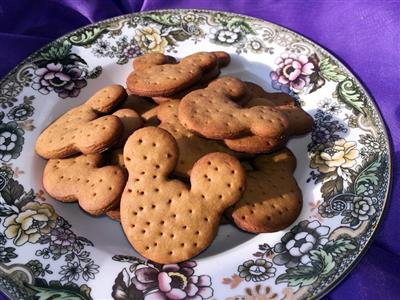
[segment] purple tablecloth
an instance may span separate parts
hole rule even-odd
[[[115,16],[132,12],[170,8],[203,8],[235,12],[261,18],[290,28],[313,40],[332,52],[344,62],[355,73],[368,89],[380,108],[390,132],[393,146],[394,176],[391,201],[384,222],[371,247],[365,256],[346,279],[328,295],[325,299],[400,299],[400,204],[399,200],[400,188],[400,170],[399,166],[400,152],[400,71],[400,1],[387,1],[380,3],[376,1],[287,1],[260,0],[256,1],[204,0],[167,1],[103,0],[82,1],[78,0],[0,0],[0,78],[14,66],[35,50],[65,33],[87,24]]]

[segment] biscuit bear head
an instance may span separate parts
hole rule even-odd
[[[234,138],[246,135],[252,134],[263,137],[276,138],[285,135],[288,125],[288,121],[284,114],[271,107],[265,106],[257,106],[249,108],[243,108],[237,102],[246,96],[247,90],[246,84],[238,79],[231,77],[222,77],[210,83],[207,88],[194,91],[185,96],[181,101],[179,107],[179,119],[184,126],[189,130],[211,139],[221,139]]]
[[[104,114],[109,112],[121,102],[125,99],[126,95],[125,89],[119,85],[111,85],[100,90],[95,94],[85,103],[67,112],[51,124],[41,133],[36,142],[36,152],[45,159],[58,158],[63,158],[78,153],[89,154],[102,152],[118,142],[123,129],[123,125],[118,117],[110,115],[102,116]]]
[[[168,131],[176,140],[179,150],[179,157],[177,165],[175,169],[175,174],[186,177],[189,176],[191,170],[195,162],[203,156],[209,153],[216,152],[222,152],[227,153],[236,157],[242,157],[243,154],[232,151],[218,141],[203,138],[191,132],[181,125],[178,118],[178,111],[179,101],[175,100],[176,101],[169,101],[159,105],[157,113],[158,118],[161,122],[159,127]]]
[[[78,201],[81,208],[90,214],[95,215],[100,215],[117,206],[126,182],[126,177],[124,172],[119,166],[104,166],[104,156],[101,154],[91,154],[87,155],[81,155],[64,159],[50,159],[45,166],[43,177],[43,184],[46,191],[54,198],[63,202],[74,202]]]
[[[220,217],[224,210],[238,201],[244,190],[245,182],[245,174],[239,162],[232,156],[222,153],[213,153],[206,155],[196,162],[191,172],[190,180],[191,184],[190,188],[178,180],[173,180],[168,177],[175,169],[178,159],[179,153],[177,145],[173,137],[165,130],[154,127],[147,127],[138,130],[130,136],[124,148],[124,158],[126,167],[129,173],[129,178],[121,199],[121,221],[125,234],[132,245],[139,253],[152,260],[159,263],[174,263],[186,260],[196,255],[205,249],[212,241],[217,231]]]
[[[284,113],[287,118],[289,123],[288,130],[288,135],[301,135],[307,133],[311,131],[314,124],[313,118],[299,106],[291,96],[285,93],[270,93],[266,91],[261,87],[256,84],[250,82],[246,82],[247,87],[251,92],[251,98],[249,102],[244,107],[264,106],[268,106],[276,108],[280,112]]]
[[[293,175],[296,165],[296,159],[289,149],[284,149],[272,154],[258,156],[251,163],[252,169],[246,171],[247,185],[246,190],[240,200],[226,211],[226,215],[233,220],[238,227],[246,231],[254,233],[270,232],[274,232],[285,228],[295,221],[300,213],[302,206],[302,195],[300,190]]]
[[[160,96],[169,96],[185,89],[201,80],[205,73],[213,70],[218,67],[218,55],[211,52],[198,52],[182,59],[179,63],[175,63],[170,57],[157,53],[150,53],[136,59],[133,64],[135,70],[127,77],[127,86],[130,92],[137,95],[153,97]]]

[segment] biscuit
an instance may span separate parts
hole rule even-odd
[[[289,95],[285,93],[270,93],[266,91],[261,87],[255,84],[250,82],[246,82],[247,87],[251,92],[251,98],[249,102],[244,107],[265,106],[272,106],[281,112],[285,114],[287,118],[289,123],[288,132],[289,135],[300,135],[305,134],[312,131],[314,123],[313,118],[308,114],[299,106],[296,103],[293,98]]]
[[[274,232],[285,228],[294,222],[300,213],[302,206],[302,194],[293,175],[296,165],[296,159],[289,149],[284,149],[275,153],[256,157],[251,164],[253,169],[247,170],[246,175],[247,185],[246,190],[239,201],[226,211],[226,215],[241,229],[253,233]]]
[[[184,90],[170,96],[161,97],[151,97],[156,103],[160,104],[164,102],[175,100],[180,100],[189,93],[193,91],[198,89],[205,88],[211,80],[217,77],[220,73],[220,68],[227,66],[230,62],[230,55],[223,51],[216,51],[212,53],[216,56],[218,61],[218,65],[203,75],[199,82],[192,86]]]
[[[179,156],[177,165],[174,173],[179,176],[186,177],[190,175],[190,172],[195,162],[203,156],[212,152],[223,152],[238,157],[243,157],[243,154],[238,153],[231,150],[218,141],[203,138],[189,131],[179,123],[178,112],[179,101],[170,101],[160,105],[158,108],[158,118],[161,122],[159,127],[168,131],[176,140],[179,150]]]
[[[90,214],[95,215],[100,215],[117,206],[126,182],[126,177],[122,169],[117,166],[104,166],[104,154],[90,154],[88,155],[83,155],[62,159],[50,159],[47,163],[43,175],[43,186],[50,196],[62,202],[74,202],[78,201],[81,208]]]
[[[273,107],[285,115],[288,120],[288,124],[287,135],[299,135],[307,133],[311,131],[314,123],[312,117],[299,107],[290,95],[283,93],[269,93],[259,86],[250,82],[246,82],[249,92],[249,96],[250,100],[246,103],[245,107],[263,106],[268,106]],[[288,137],[284,136],[277,139],[267,139],[254,135],[249,135],[244,137],[233,139],[225,139],[224,142],[232,150],[250,153],[263,153],[277,150],[283,147],[286,143]]]
[[[114,147],[123,147],[127,139],[133,132],[139,128],[144,124],[143,120],[136,111],[133,110],[128,108],[122,108],[113,113],[112,115],[117,116],[121,121],[123,125],[123,131],[119,141],[118,142]]]
[[[247,90],[246,84],[238,79],[231,77],[222,77],[209,84],[207,88],[194,91],[185,96],[180,102],[178,115],[181,123],[189,130],[211,139],[230,139],[250,135],[255,135],[267,138],[275,139],[286,135],[286,131],[288,126],[288,120],[284,114],[271,107],[265,106],[256,106],[249,108],[244,108],[235,102],[246,96]]]
[[[243,192],[245,185],[245,172],[236,158],[224,153],[214,153],[208,154],[197,161],[192,170],[190,179],[191,183],[190,190],[182,181],[169,179],[168,175],[174,170],[178,161],[178,147],[173,136],[163,129],[154,127],[146,127],[136,131],[129,138],[124,148],[124,160],[129,173],[128,181],[121,198],[121,221],[123,229],[131,245],[143,256],[158,263],[167,264],[180,262],[191,258],[205,249],[212,241],[216,234],[220,218],[225,209],[238,201]]]
[[[46,128],[39,136],[36,142],[35,149],[38,155],[46,159],[67,157],[78,153],[89,154],[102,152],[114,145],[118,142],[123,130],[123,125],[119,118],[111,115],[103,116],[102,115],[111,111],[126,98],[126,93],[124,88],[119,85],[110,85],[100,90],[83,104],[70,110],[60,117]]]
[[[166,64],[176,64],[177,62],[175,58],[171,56],[162,54],[163,53],[147,53],[147,54],[140,56],[133,60],[132,65],[135,71],[141,71],[146,69],[150,67],[163,65]]]
[[[218,60],[217,55],[207,52],[199,52],[183,58],[179,63],[170,63],[168,59],[162,54],[156,53],[148,53],[136,59],[133,63],[134,67],[134,71],[130,73],[127,79],[127,87],[129,91],[136,95],[153,97],[162,96],[169,96],[184,90],[202,79],[206,73],[218,67]]]

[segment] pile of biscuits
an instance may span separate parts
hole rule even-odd
[[[127,88],[117,85],[110,85],[100,90],[83,104],[70,110],[52,123],[41,133],[36,142],[36,153],[48,160],[43,175],[43,187],[53,198],[65,202],[77,202],[84,211],[95,216],[104,214],[121,222],[125,235],[135,250],[145,257],[159,263],[174,263],[190,259],[209,246],[216,234],[222,215],[243,230],[254,233],[278,231],[290,225],[299,215],[302,205],[302,194],[293,176],[296,165],[295,156],[284,146],[290,136],[304,134],[312,130],[313,120],[289,95],[282,93],[270,93],[254,83],[242,81],[233,77],[219,77],[220,69],[230,64],[230,55],[224,52],[199,52],[188,56],[179,61],[172,57],[157,53],[150,53],[133,60],[133,70],[127,79]]]

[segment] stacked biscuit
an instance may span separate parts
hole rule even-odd
[[[82,209],[93,215],[106,214],[113,219],[120,220],[125,234],[134,248],[145,257],[159,263],[173,263],[189,259],[207,248],[215,236],[223,214],[241,229],[252,233],[273,232],[289,226],[299,215],[302,204],[302,194],[293,176],[296,165],[295,156],[284,146],[290,136],[304,134],[310,131],[313,125],[312,118],[300,108],[290,96],[282,93],[268,93],[256,84],[231,77],[219,77],[220,69],[230,63],[230,56],[224,52],[199,52],[186,57],[178,62],[172,57],[156,53],[144,55],[133,62],[134,69],[127,79],[128,97],[124,87],[117,85],[108,86],[99,91],[83,104],[67,112],[42,132],[36,143],[36,152],[48,161],[43,174],[43,183],[46,190],[55,199],[66,202],[78,202]]]

